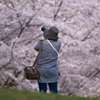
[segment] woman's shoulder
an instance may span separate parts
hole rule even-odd
[[[61,44],[61,41],[59,40],[56,41]]]
[[[61,41],[59,40],[55,41],[51,40],[48,40],[53,44],[61,44]]]
[[[58,43],[56,42],[61,43],[61,41],[59,40],[56,41],[52,40],[48,40],[51,42]],[[47,40],[45,40],[43,41],[47,43]]]

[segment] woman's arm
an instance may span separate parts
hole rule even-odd
[[[40,46],[40,42],[38,42],[34,47],[35,50],[38,51],[39,51]]]

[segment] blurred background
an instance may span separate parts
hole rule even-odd
[[[34,46],[43,36],[43,32],[41,31],[41,27],[43,26],[47,28],[49,28],[52,26],[56,26],[59,30],[60,31],[59,36],[59,40],[60,40],[62,44],[59,56],[58,62],[59,68],[61,75],[59,78],[59,93],[61,94],[68,95],[89,96],[93,96],[95,97],[100,96],[100,0],[0,0],[0,87],[9,87],[16,88],[21,90],[26,89],[32,91],[38,91],[38,88],[37,81],[31,81],[27,80],[23,77],[24,75],[23,70],[25,66],[31,66],[37,54],[38,53],[34,50]]]

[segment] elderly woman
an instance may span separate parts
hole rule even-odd
[[[59,75],[59,71],[57,63],[58,57],[58,53],[61,47],[61,42],[57,39],[59,39],[58,36],[59,31],[56,27],[52,27],[49,29],[47,29],[43,27],[41,28],[44,33],[43,34],[43,35],[45,39],[43,42],[42,50],[41,53],[38,64],[38,69],[40,73],[40,79],[38,81],[39,91],[47,92],[47,85],[48,85],[51,92],[58,93],[58,89],[57,84],[58,78],[60,74]],[[39,41],[35,46],[34,49],[37,51],[39,51],[40,43]]]

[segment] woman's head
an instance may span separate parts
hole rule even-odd
[[[45,29],[47,28],[43,27],[40,29],[44,32],[43,35],[45,39],[47,39],[57,41],[59,39],[58,35],[59,31],[56,27],[52,27],[49,29]]]

